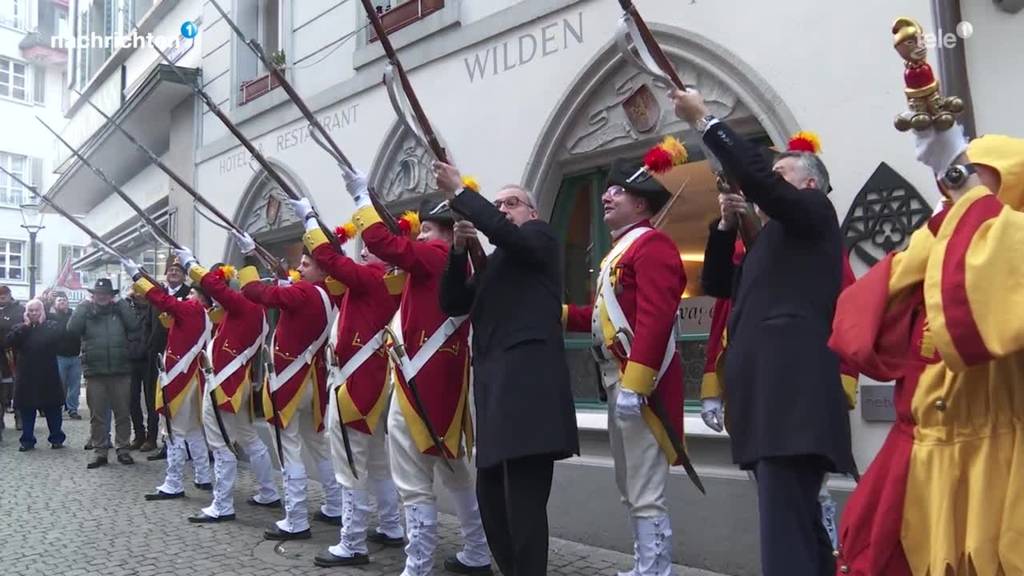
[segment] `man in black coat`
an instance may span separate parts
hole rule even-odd
[[[505,576],[534,576],[546,574],[548,545],[547,502],[551,487],[554,462],[580,452],[561,321],[562,276],[559,243],[552,228],[539,218],[528,191],[512,185],[499,190],[493,204],[475,192],[464,188],[457,170],[444,164],[435,164],[439,187],[448,198],[452,209],[467,219],[456,223],[456,240],[441,287],[441,307],[448,315],[472,314],[474,389],[477,424],[477,494],[482,520],[493,556]],[[497,248],[487,259],[486,269],[468,280],[466,243],[476,241],[477,227]]]
[[[724,375],[729,396],[727,420],[734,461],[757,477],[763,574],[767,576],[818,576],[835,573],[831,546],[822,526],[817,496],[825,472],[857,474],[851,450],[849,422],[837,357],[827,346],[842,275],[842,244],[836,213],[826,194],[829,189],[827,170],[814,153],[787,152],[774,161],[709,113],[699,92],[673,92],[677,115],[701,133],[705,146],[719,159],[726,172],[769,219],[739,267],[732,262],[738,214],[747,204],[728,197],[721,198],[723,218],[712,227],[705,254],[703,285],[709,296],[734,298],[729,320]]]
[[[0,432],[4,427],[5,413],[11,410],[14,390],[14,371],[9,362],[10,357],[9,350],[5,344],[7,334],[17,325],[23,322],[25,308],[15,300],[9,287],[5,285],[0,285]],[[16,429],[21,430],[20,415],[16,413],[15,420],[17,424]]]

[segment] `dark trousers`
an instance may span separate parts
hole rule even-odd
[[[831,543],[822,523],[821,508],[817,498],[825,472],[821,460],[809,457],[780,457],[761,460],[753,466],[757,480],[762,568],[763,576],[833,576],[836,570]]]
[[[495,466],[477,469],[477,495],[481,518],[491,552],[503,576],[541,576],[546,575],[549,540],[548,536],[547,505],[552,482],[554,461],[549,456],[532,456],[507,461]]]
[[[156,381],[155,364],[147,360],[132,360],[131,365],[131,381],[130,412],[135,438],[143,438],[155,443],[158,435],[158,416],[155,410],[155,391]],[[142,404],[143,398],[145,402],[145,421],[144,421]]]
[[[62,430],[62,420],[63,406],[60,405],[43,409],[47,423],[49,433],[48,438],[48,442],[52,444],[63,444],[66,439],[66,437]],[[33,447],[36,443],[36,439],[34,433],[34,428],[37,412],[37,408],[19,408],[23,427],[20,442],[22,446]]]

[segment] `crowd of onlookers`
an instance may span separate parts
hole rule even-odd
[[[36,417],[45,417],[49,429],[47,441],[53,449],[64,448],[66,437],[62,429],[62,419],[81,420],[80,401],[83,379],[90,418],[90,439],[84,448],[96,452],[88,467],[93,468],[106,464],[108,451],[113,447],[121,464],[134,463],[130,451],[153,452],[148,459],[157,460],[165,457],[165,448],[158,449],[158,418],[155,408],[159,356],[166,346],[167,328],[160,322],[159,315],[143,297],[132,295],[120,298],[109,279],[100,278],[90,290],[90,297],[72,308],[64,292],[50,290],[24,304],[14,299],[9,287],[0,285],[0,442],[6,425],[7,415],[13,413],[15,428],[21,432],[19,451],[33,451],[37,442],[34,432]],[[177,267],[171,267],[167,274],[167,286],[173,294],[185,288],[183,272]]]

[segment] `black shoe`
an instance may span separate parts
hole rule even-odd
[[[308,529],[298,532],[291,532],[283,531],[275,525],[264,532],[264,538],[270,540],[284,541],[306,539],[311,539],[311,531]]]
[[[356,554],[350,557],[344,557],[336,556],[326,549],[316,554],[314,561],[314,565],[321,567],[335,567],[364,565],[369,564],[371,558],[366,554]]]
[[[145,439],[140,435],[136,435],[135,439],[129,444],[128,449],[132,451],[136,451],[140,449],[143,444],[145,443]]]
[[[87,451],[95,449],[91,441],[89,441],[85,444],[83,449]]]
[[[167,454],[166,449],[166,444],[161,446],[160,450],[154,454],[147,456],[147,461],[155,461],[162,460],[166,459]]]
[[[186,494],[183,492],[172,494],[158,490],[154,493],[146,494],[144,499],[147,501],[158,501],[176,499],[183,498]]]
[[[117,460],[120,464],[125,465],[132,465],[135,463],[134,460],[129,453],[125,452],[117,454]]]
[[[87,469],[95,469],[108,464],[108,460],[106,456],[97,456],[87,464]]]
[[[405,546],[405,539],[401,537],[395,538],[390,537],[383,533],[376,530],[373,530],[368,532],[366,537],[367,541],[386,547],[400,548]]]
[[[330,525],[337,526],[342,526],[342,519],[341,515],[335,516],[330,516],[319,510],[314,514],[313,519]]]
[[[68,417],[72,420],[82,420],[82,416],[77,412],[69,412]]]
[[[221,522],[234,521],[236,517],[235,514],[230,514],[217,517],[208,516],[201,512],[198,514],[188,518],[188,522],[198,524],[218,523]]]
[[[197,489],[207,491],[212,491],[213,488],[212,483],[208,482],[206,483],[202,483],[194,482],[194,485]]]
[[[65,445],[62,443],[52,443],[51,445],[51,449],[64,449]]]
[[[281,500],[279,499],[269,502],[265,503],[257,501],[254,496],[250,496],[246,501],[249,505],[260,507],[271,508],[281,508]]]
[[[448,557],[444,562],[444,569],[455,574],[476,575],[492,575],[493,573],[490,564],[479,566],[469,566],[462,563],[457,556]]]
[[[31,451],[35,449],[35,447],[31,445],[20,445],[18,451],[20,452],[24,452]]]

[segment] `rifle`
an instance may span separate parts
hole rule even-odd
[[[272,63],[260,43],[255,39],[247,38],[245,34],[215,0],[211,0],[211,3],[235,34],[254,54],[277,82],[289,98],[296,106],[311,128],[310,134],[314,141],[347,172],[353,172],[354,168],[337,143],[293,87],[279,67]],[[371,188],[368,192],[372,204],[385,225],[394,233],[399,233],[399,228],[396,219],[387,209],[376,193]]]
[[[190,81],[162,49],[154,45],[154,49],[169,66],[181,82],[189,86],[192,91],[221,122],[225,127],[243,146],[278,186],[289,199],[298,200],[302,198],[256,147],[224,113],[208,93],[197,85],[195,81]],[[316,216],[317,223],[324,232],[333,248],[341,252],[341,247],[337,237],[321,218]]]
[[[285,466],[281,436],[281,422],[280,417],[276,403],[275,392],[270,386],[270,380],[276,372],[273,360],[273,336],[270,347],[264,346],[261,349],[264,357],[264,361],[266,368],[266,372],[264,380],[264,386],[268,386],[267,390],[271,401],[272,420],[274,428],[277,452],[278,457],[283,471]]]
[[[387,89],[390,101],[400,121],[421,143],[437,161],[447,164],[451,163],[445,150],[440,143],[413,88],[371,0],[361,0],[367,14],[389,62],[385,70],[383,81]],[[474,269],[478,273],[482,272],[486,266],[486,256],[479,242],[470,242],[467,246]],[[412,113],[419,130],[409,122],[405,102],[411,107]],[[400,85],[404,98],[394,86],[396,79]],[[454,210],[453,215],[456,220],[463,220]]]
[[[620,19],[616,40],[621,53],[636,67],[669,84],[682,91],[688,90],[674,66],[662,49],[637,9],[631,0],[618,0],[624,12]],[[738,216],[740,221],[739,232],[748,248],[753,241],[760,224],[753,215],[744,213]],[[734,193],[738,188],[725,175],[720,163],[714,155],[702,145],[714,172],[719,179],[719,191]]]
[[[211,203],[203,197],[199,195],[197,191],[147,147],[140,142],[131,134],[96,105],[92,103],[90,99],[85,98],[86,103],[104,118],[106,122],[114,127],[128,140],[147,156],[151,162],[167,175],[182,189],[239,235],[244,234],[244,230],[238,226]],[[287,278],[288,271],[281,261],[273,256],[267,249],[256,242],[256,253],[266,266],[274,270],[276,275],[280,278]]]
[[[122,254],[105,241],[102,237],[61,207],[51,199],[44,195],[39,194],[36,188],[28,184],[2,166],[0,166],[0,170],[15,181],[34,194],[34,196],[51,208],[81,230],[88,236],[103,250],[122,260],[126,260],[128,258]],[[140,275],[156,286],[161,285],[158,281],[142,269],[140,269]]]

